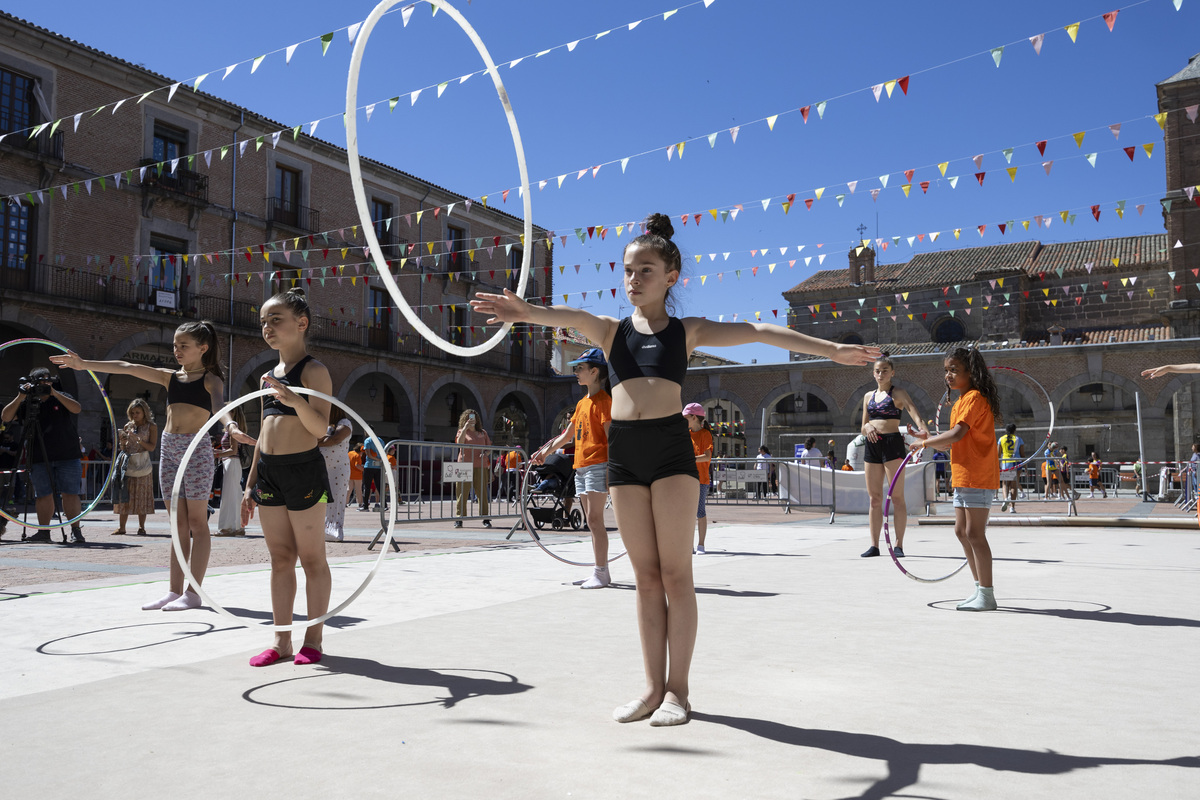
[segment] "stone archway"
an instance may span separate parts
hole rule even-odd
[[[493,421],[491,432],[494,443],[509,446],[521,445],[527,449],[539,447],[546,437],[542,428],[541,411],[533,398],[513,384],[500,391],[489,415]]]
[[[482,401],[482,394],[469,378],[461,375],[446,375],[433,382],[426,391],[422,404],[424,421],[424,441],[453,442],[458,429],[459,418],[464,409],[473,408],[481,415],[480,424],[484,430],[491,430],[491,421],[488,417]]]

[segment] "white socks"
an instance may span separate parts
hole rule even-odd
[[[998,609],[994,596],[994,588],[978,586],[975,594],[970,598],[957,606],[957,610],[970,611],[989,611]]]
[[[957,609],[962,610],[968,604],[975,600],[980,591],[980,586],[979,581],[974,581],[975,588],[972,594],[967,598],[956,606]]]
[[[596,567],[591,577],[583,581],[580,588],[585,589],[597,589],[606,587],[610,585],[611,581],[608,566],[603,567]]]
[[[177,593],[169,591],[166,595],[156,601],[143,605],[141,610],[158,610],[181,597],[181,595]]]
[[[199,595],[188,589],[184,593],[162,607],[162,611],[177,611],[193,609],[201,607],[201,601]]]

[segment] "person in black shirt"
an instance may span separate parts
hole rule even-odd
[[[26,541],[50,541],[49,525],[55,510],[55,492],[61,497],[63,513],[69,518],[79,517],[81,508],[82,466],[80,458],[79,437],[74,418],[81,410],[80,404],[70,395],[64,392],[58,380],[52,378],[47,368],[36,368],[29,373],[29,383],[23,383],[17,396],[4,407],[0,419],[6,423],[18,418],[26,430],[27,460],[34,489],[36,510],[40,530]],[[78,521],[72,525],[72,543],[83,543],[84,539]],[[36,418],[30,415],[30,395],[35,396],[38,409]],[[40,441],[35,430],[29,430],[35,419],[41,432]]]

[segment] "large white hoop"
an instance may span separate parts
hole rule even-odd
[[[182,458],[169,499],[168,511],[175,511],[170,517],[172,545],[188,586],[197,593],[205,605],[240,626],[251,627],[253,623],[237,616],[213,600],[195,579],[182,549],[180,538],[183,516],[179,512],[179,504],[187,465],[202,442],[209,443],[208,431],[227,413],[251,400],[276,395],[274,389],[263,389],[240,397],[232,401],[211,417],[193,437]],[[396,518],[394,512],[388,522],[386,536],[379,554],[372,568],[360,585],[345,601],[316,618],[288,625],[262,625],[274,631],[298,631],[322,623],[343,611],[364,591],[380,569],[389,545],[392,541]],[[289,387],[293,392],[318,398],[342,409],[363,428],[380,453],[384,453],[384,444],[358,413],[335,398],[318,391],[299,386]],[[396,509],[397,489],[391,469],[383,471],[387,479],[391,508]]]
[[[470,347],[465,347],[448,342],[422,322],[409,304],[386,266],[387,262],[376,236],[362,180],[358,147],[356,114],[359,77],[362,59],[369,37],[379,19],[398,3],[413,3],[415,0],[382,0],[366,19],[356,38],[349,71],[346,99],[346,124],[348,163],[355,201],[363,231],[379,275],[397,306],[412,327],[432,343],[446,352],[463,357],[477,356],[487,352],[500,343],[511,327],[511,323],[504,323],[496,334],[484,342]],[[518,162],[524,215],[524,242],[517,294],[523,297],[529,280],[533,251],[532,210],[526,159],[516,119],[505,88],[494,62],[476,31],[454,7],[442,0],[420,0],[446,12],[468,36],[478,51],[494,84],[508,122]]]

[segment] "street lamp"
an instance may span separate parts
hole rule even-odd
[[[1098,407],[1104,399],[1104,393],[1101,387],[1096,387],[1091,393],[1091,401]]]

